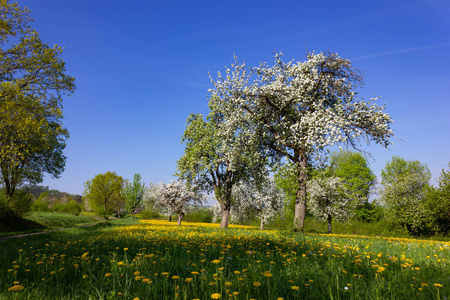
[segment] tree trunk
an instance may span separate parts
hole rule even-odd
[[[181,225],[181,220],[182,222],[183,215],[179,214],[178,217],[178,226]]]
[[[304,228],[304,222],[306,214],[306,204],[307,192],[306,188],[307,178],[307,156],[303,151],[299,151],[297,156],[299,160],[296,164],[297,177],[298,183],[298,189],[295,204],[294,221],[293,230],[303,233]]]
[[[260,230],[264,230],[264,216],[261,216],[260,229]]]
[[[224,229],[227,228],[229,223],[230,207],[229,205],[222,205],[222,217],[221,221],[220,228]]]
[[[133,211],[132,216],[132,220],[134,223],[135,219],[135,215]]]
[[[329,214],[327,218],[328,224],[328,234],[331,234],[332,232],[332,216],[330,215]]]

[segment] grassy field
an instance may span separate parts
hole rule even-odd
[[[80,226],[102,222],[105,221],[91,214],[78,216],[62,213],[35,212],[22,219],[13,220],[7,223],[4,222],[0,222],[0,237],[9,236],[27,233],[38,232],[48,230]]]
[[[112,223],[98,225],[93,228],[79,228],[37,236],[0,242],[0,298],[16,299],[244,299],[448,299],[450,295],[450,244],[445,242],[338,235],[305,235],[283,234],[277,231],[260,231],[252,227],[234,226],[226,230],[219,229],[217,224],[187,223],[176,227],[174,222],[162,221],[145,221],[131,225],[125,219],[120,226]]]

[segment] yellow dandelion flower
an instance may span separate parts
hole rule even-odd
[[[212,299],[217,299],[221,298],[221,294],[217,293],[213,293],[211,296]]]
[[[211,286],[213,286],[217,283],[213,282],[210,282],[209,285]]]
[[[228,287],[230,287],[232,284],[232,282],[225,282],[225,286]]]
[[[252,284],[256,287],[262,286],[260,285],[262,284],[258,281],[256,281]]]
[[[20,285],[15,285],[11,287],[7,290],[10,291],[14,291],[14,292],[23,290],[24,288],[24,286]]]
[[[231,293],[235,296],[239,295],[239,292],[236,291],[236,292]]]
[[[185,283],[190,283],[191,282],[193,278],[186,278],[185,281]]]
[[[105,276],[107,278],[111,277],[112,273],[106,273]]]
[[[211,263],[215,264],[219,264],[221,261],[217,259],[215,261],[214,259]]]
[[[84,279],[88,278],[88,275],[83,275],[82,278]]]
[[[128,251],[128,248],[125,248],[122,250],[127,251]]]
[[[233,272],[237,275],[240,274],[240,271],[235,271]]]
[[[297,286],[291,286],[291,289],[297,291],[295,290],[299,290],[299,287]]]
[[[136,276],[140,274],[140,272],[139,271],[135,271],[134,274]]]
[[[442,287],[442,284],[434,283],[434,285],[437,289],[438,288]]]
[[[424,283],[420,284],[424,287],[429,285],[427,283]]]
[[[181,277],[174,275],[176,276],[172,276],[172,279],[176,280],[180,278]]]
[[[199,275],[200,273],[196,271],[192,271],[191,274],[194,275]]]

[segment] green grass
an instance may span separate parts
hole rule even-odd
[[[256,229],[233,229],[221,230],[209,224],[186,223],[182,226],[173,226],[174,222],[160,221],[150,221],[145,224],[131,224],[129,218],[86,228],[80,228],[31,237],[0,242],[0,298],[13,299],[115,299],[211,299],[212,295],[218,294],[223,299],[320,299],[445,299],[450,297],[450,275],[448,264],[450,260],[450,244],[441,242],[333,235],[303,235],[285,234],[275,231],[260,232]],[[15,286],[24,290],[17,292],[7,291]]]
[[[103,222],[104,220],[95,216],[89,215],[76,216],[68,214],[62,213],[35,212],[22,219],[18,219],[0,222],[0,237],[16,235],[63,228],[73,227]]]

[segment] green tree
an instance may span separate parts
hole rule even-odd
[[[123,190],[123,195],[125,199],[126,203],[126,208],[132,215],[133,223],[135,220],[135,210],[140,207],[143,203],[143,199],[145,191],[145,183],[141,183],[142,178],[140,174],[136,173],[133,178],[133,182],[131,183],[126,179]]]
[[[398,156],[393,156],[391,160],[387,162],[381,173],[382,180],[380,193],[381,197],[381,201],[386,207],[386,215],[393,224],[399,226],[406,228],[411,234],[418,235],[423,233],[424,222],[426,218],[425,199],[426,191],[429,185],[431,174],[427,166],[416,160],[408,161]]]
[[[96,175],[92,180],[89,180],[84,184],[85,188],[83,195],[87,200],[93,210],[99,215],[107,218],[109,214],[113,212],[113,205],[119,200],[123,201],[121,193],[123,185],[123,181],[122,177],[113,172],[108,171],[107,173],[101,174]]]
[[[66,158],[63,153],[69,133],[62,125],[62,95],[70,95],[75,89],[74,78],[65,74],[65,64],[61,58],[62,48],[56,45],[52,47],[41,41],[39,34],[30,27],[29,10],[9,1],[1,0],[0,5],[0,46],[0,162],[1,178],[7,195],[11,198],[19,186],[26,183],[34,184],[43,181],[43,172],[57,177],[63,172]]]
[[[376,177],[368,165],[367,161],[361,153],[352,151],[341,151],[337,152],[333,152],[330,156],[329,163],[331,172],[336,176],[342,179],[344,187],[349,191],[351,197],[355,200],[355,204],[359,206],[364,206],[368,201],[370,190],[374,186]]]
[[[430,186],[427,191],[425,198],[425,206],[427,213],[427,227],[432,234],[438,233],[447,234],[450,230],[450,163],[448,164],[449,170],[443,169],[438,181],[438,187]]]
[[[185,152],[178,162],[177,175],[180,179],[185,180],[190,188],[208,193],[214,193],[216,199],[219,203],[222,211],[221,228],[226,228],[229,222],[230,212],[233,199],[232,194],[232,189],[234,185],[242,180],[247,179],[251,177],[256,178],[262,173],[265,165],[258,151],[252,151],[246,144],[241,142],[236,136],[236,132],[232,137],[227,139],[218,134],[218,129],[222,123],[222,115],[219,108],[210,107],[211,111],[206,121],[201,114],[192,114],[188,117],[187,122],[186,129],[181,141],[186,143]],[[231,156],[228,151],[234,152]]]

